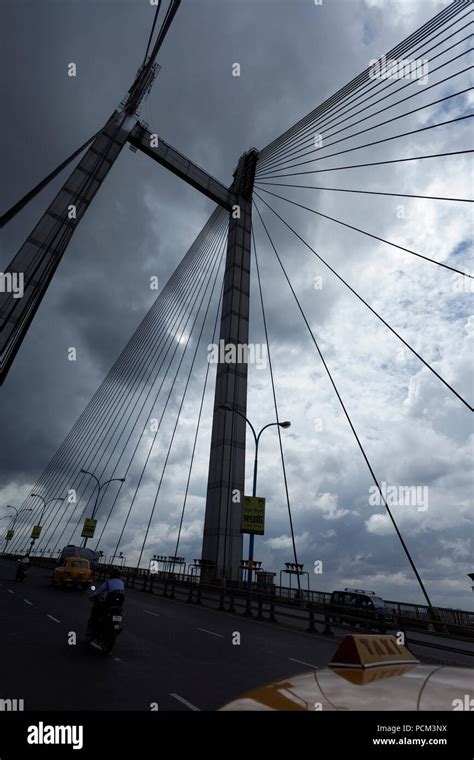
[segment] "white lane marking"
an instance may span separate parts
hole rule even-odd
[[[317,665],[312,664],[296,659],[292,658],[288,658],[290,661],[310,667],[314,669],[320,669],[320,666],[315,666]]]
[[[31,606],[34,604],[30,601],[26,599],[22,600],[27,604]]]
[[[102,651],[102,648],[96,643],[92,641],[91,643],[90,641],[91,646],[92,646],[97,649],[101,651]]]
[[[171,696],[182,703],[186,706],[191,710],[196,711],[202,711],[197,707],[179,695],[175,693],[170,693],[170,697]]]
[[[142,610],[147,614],[152,615],[158,617],[160,617],[160,615],[151,611],[145,610],[146,609]]]
[[[218,633],[213,632],[206,629],[198,628],[199,631],[205,632],[211,635],[224,638],[224,636]]]
[[[8,592],[12,594],[16,594],[15,593],[13,590],[9,589],[8,588]]]
[[[120,658],[116,657],[113,659],[118,662],[123,662]]]
[[[60,623],[61,621],[51,615],[47,614],[47,617],[53,621],[57,623]]]

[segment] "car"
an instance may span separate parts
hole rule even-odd
[[[260,686],[237,697],[218,709],[222,711],[376,711],[437,711],[470,710],[473,677],[473,669],[466,667],[421,664],[413,654],[392,635],[352,634],[342,640],[327,667],[297,674]]]
[[[82,557],[73,557],[65,557],[58,566],[54,570],[51,580],[53,586],[80,588],[84,590],[89,587],[93,579],[93,573],[88,560]]]
[[[342,591],[333,591],[330,600],[330,619],[333,624],[346,624],[368,630],[374,629],[383,634],[389,628],[396,627],[396,619],[392,611],[386,605],[383,599],[377,596],[371,591],[350,588],[346,588]]]

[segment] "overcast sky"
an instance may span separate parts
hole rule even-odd
[[[0,505],[20,506],[156,298],[149,281],[154,274],[163,286],[214,209],[213,203],[143,155],[124,149],[74,236],[0,394],[1,432]],[[252,146],[263,147],[448,4],[442,0],[324,0],[320,7],[311,0],[184,0],[158,59],[162,68],[141,116],[158,134],[228,185],[240,154]],[[393,485],[428,487],[428,509],[399,505],[393,511],[434,603],[452,607],[473,608],[468,572],[473,572],[472,425],[470,412],[268,211],[257,201],[380,481]],[[281,417],[293,423],[283,436],[299,559],[310,573],[312,587],[328,591],[348,585],[371,589],[388,599],[424,601],[383,507],[369,504],[370,476],[256,215],[255,228]],[[125,94],[142,59],[154,12],[148,0],[0,0],[4,44],[1,52],[3,117],[1,209],[9,207],[104,123]],[[259,192],[472,406],[473,321],[468,290],[460,292],[450,272]],[[268,189],[455,267],[470,270],[471,218],[468,204],[284,188]],[[467,155],[271,181],[465,198],[472,196]],[[144,555],[173,553],[206,362],[204,347],[198,358]],[[261,439],[258,494],[267,498],[266,535],[256,539],[256,558],[276,572],[293,559],[276,433],[270,429]],[[325,161],[325,167],[471,148],[469,120]],[[200,556],[210,430],[212,386],[207,395],[179,553],[191,560]],[[136,561],[174,423],[170,414],[153,450],[121,546],[129,565]],[[7,226],[2,235],[0,268],[5,268],[67,176],[67,171]],[[256,428],[274,419],[269,372],[250,367],[248,414]],[[464,94],[401,120],[405,131],[469,113],[473,100]],[[108,554],[114,547],[143,464],[148,436],[132,467],[101,548]],[[393,110],[396,115],[469,86],[464,74]],[[255,271],[252,275],[251,343],[264,340]],[[435,76],[444,77],[468,65],[467,55]],[[248,441],[247,492],[251,491],[253,449]],[[397,134],[397,122],[377,131],[377,138]],[[65,543],[81,512],[79,507],[63,537]],[[68,63],[77,63],[77,77],[67,77]],[[323,575],[312,573],[315,560],[323,561]],[[465,43],[437,62],[442,62],[466,49]],[[234,62],[241,64],[241,77],[231,76]],[[77,362],[68,361],[69,347],[76,347]],[[159,417],[162,401],[148,416]],[[99,523],[112,502],[105,500]]]

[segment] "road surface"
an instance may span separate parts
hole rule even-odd
[[[50,571],[34,566],[24,583],[14,581],[15,562],[0,559],[0,606],[2,622],[0,628],[0,698],[24,699],[24,710],[213,710],[245,691],[308,669],[325,667],[334,653],[341,636],[348,633],[336,628],[336,638],[330,638],[251,619],[127,589],[124,611],[124,629],[111,655],[106,657],[85,643],[84,632],[90,609],[88,593],[54,588],[50,585]],[[438,656],[426,647],[412,648],[420,658]],[[460,664],[472,665],[472,658],[465,657]],[[446,661],[444,652],[439,659]]]

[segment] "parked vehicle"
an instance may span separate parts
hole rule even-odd
[[[386,605],[384,601],[373,592],[350,588],[346,588],[342,591],[333,591],[330,600],[330,610],[331,622],[335,624],[345,624],[369,630],[374,629],[384,634],[388,628],[392,628],[397,624],[394,614]]]
[[[84,590],[88,588],[93,579],[93,574],[88,560],[81,557],[74,556],[63,559],[63,564],[56,567],[53,572],[51,580],[53,586],[58,585],[62,587],[72,587]]]

